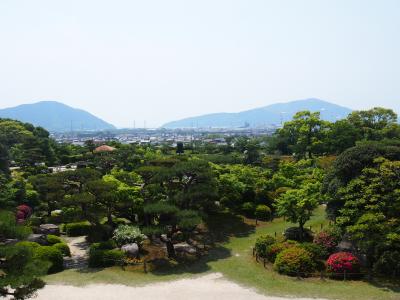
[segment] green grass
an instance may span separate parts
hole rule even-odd
[[[308,297],[314,297],[334,299],[349,299],[353,300],[364,299],[400,299],[400,286],[391,282],[379,281],[374,282],[356,281],[321,280],[317,278],[299,279],[279,275],[270,268],[264,268],[261,263],[256,263],[252,256],[252,248],[257,237],[262,234],[282,233],[284,229],[292,225],[279,219],[269,223],[264,223],[257,227],[242,223],[240,218],[232,219],[220,217],[216,220],[211,220],[211,226],[215,226],[216,236],[221,242],[218,247],[212,250],[208,256],[201,259],[195,263],[144,274],[139,271],[132,272],[124,271],[119,268],[110,268],[96,271],[92,270],[82,271],[70,270],[55,274],[46,277],[46,281],[50,283],[61,282],[67,284],[81,285],[91,283],[117,283],[129,285],[139,285],[154,282],[178,279],[189,276],[202,275],[208,272],[221,272],[226,277],[242,285],[255,288],[260,292],[268,295]],[[306,225],[317,228],[326,223],[323,206],[316,210],[314,217]],[[227,239],[227,232],[231,233]]]

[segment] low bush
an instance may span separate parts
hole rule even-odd
[[[327,268],[328,272],[332,273],[333,276],[343,276],[346,271],[347,276],[351,276],[356,277],[360,271],[360,264],[358,258],[353,255],[352,253],[348,252],[338,252],[330,255],[327,261]]]
[[[316,234],[314,238],[313,243],[318,245],[324,248],[327,253],[328,254],[329,254],[333,253],[340,240],[340,235],[336,232],[333,230],[325,230]]]
[[[263,204],[259,205],[258,205],[255,210],[255,216],[257,219],[265,221],[270,219],[271,217],[271,209],[266,205],[261,205]]]
[[[49,262],[51,265],[48,271],[50,273],[54,273],[59,272],[63,270],[63,255],[60,250],[57,249],[52,246],[41,246],[34,249],[34,257],[41,260]]]
[[[137,227],[126,225],[121,225],[114,231],[113,236],[113,240],[120,246],[127,244],[134,243],[138,243],[136,244],[141,245],[144,240],[147,239],[145,235],[141,233],[140,229]]]
[[[89,252],[89,267],[108,267],[122,263],[123,259],[125,255],[121,250],[117,249],[113,249],[116,245],[114,241],[107,241],[109,242],[95,243],[91,245]]]
[[[326,258],[328,254],[325,249],[321,246],[313,243],[303,243],[299,246],[309,252],[314,260]]]
[[[298,242],[289,240],[287,241],[275,243],[267,247],[266,255],[267,259],[271,262],[275,262],[275,260],[278,254],[284,250],[297,246],[298,246]]]
[[[66,234],[69,236],[79,236],[88,235],[91,226],[89,222],[85,221],[81,222],[71,223],[69,223],[65,225]]]
[[[65,243],[56,243],[58,244],[54,244],[53,247],[55,248],[63,254],[63,256],[71,256],[71,254],[69,246]]]
[[[284,235],[287,240],[292,240],[302,242],[312,242],[313,240],[313,235],[311,230],[304,228],[303,231],[303,233],[299,227],[290,227],[285,230]]]
[[[291,276],[296,276],[307,277],[311,275],[315,270],[316,265],[311,256],[309,252],[303,248],[295,246],[288,249],[284,250],[277,255],[274,265],[274,269],[280,273]]]
[[[47,241],[49,245],[52,245],[56,244],[61,243],[63,242],[61,238],[57,236],[53,235],[50,235],[50,234],[46,236]]]
[[[109,240],[112,236],[113,232],[113,227],[107,224],[100,224],[102,225],[91,226],[89,229],[87,237],[87,241],[91,243],[100,242]]]
[[[276,239],[273,237],[269,235],[265,235],[258,237],[255,244],[255,249],[257,254],[261,257],[266,258],[267,256],[267,248],[273,244],[276,243]]]
[[[34,249],[40,247],[41,245],[35,242],[26,241],[23,241],[19,242],[15,245],[26,247],[32,249]]]

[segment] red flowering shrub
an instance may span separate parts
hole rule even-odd
[[[329,257],[327,261],[327,268],[328,272],[342,274],[346,271],[346,273],[359,273],[360,271],[360,264],[358,258],[353,255],[352,253],[348,252],[339,252],[331,255]]]
[[[314,238],[313,243],[318,245],[325,249],[327,253],[332,253],[338,244],[338,236],[328,231],[322,231],[318,233],[317,233]]]
[[[32,213],[32,209],[27,205],[23,204],[17,207],[17,219],[23,219],[24,220],[30,217]],[[22,218],[21,217],[22,215]]]

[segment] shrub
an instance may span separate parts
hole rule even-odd
[[[313,240],[313,235],[311,231],[311,230],[304,228],[302,233],[301,230],[299,227],[290,227],[285,230],[284,235],[287,240],[292,240],[302,242],[312,242]]]
[[[41,245],[35,242],[25,241],[20,241],[22,242],[19,242],[15,245],[26,247],[31,249],[35,249],[41,246]]]
[[[88,233],[87,240],[87,241],[91,243],[104,241],[108,240],[112,237],[113,231],[113,227],[107,224],[100,224],[102,225],[91,226]]]
[[[255,213],[255,217],[260,220],[269,220],[271,216],[271,209],[266,205],[258,205],[256,208]]]
[[[275,260],[278,254],[284,250],[294,247],[298,245],[299,244],[295,241],[288,240],[283,242],[275,243],[267,247],[266,255],[267,259],[271,262],[275,262]]]
[[[335,249],[338,244],[340,237],[338,233],[336,233],[332,230],[327,230],[319,232],[315,236],[313,242],[318,245],[324,248],[327,253],[327,254],[331,254]]]
[[[296,275],[304,277],[308,277],[315,269],[315,264],[309,252],[304,249],[300,247],[291,247],[291,248],[284,250],[277,255],[274,265],[274,269],[280,273],[291,276],[296,276]]]
[[[133,243],[137,243],[139,246],[146,239],[145,235],[141,233],[140,229],[137,227],[126,225],[120,225],[114,232],[113,236],[113,240],[120,246],[127,244]]]
[[[58,249],[53,247],[54,246],[40,246],[34,249],[34,257],[43,261],[48,261],[51,265],[48,271],[50,273],[55,273],[63,270],[63,255]]]
[[[246,202],[242,204],[241,209],[243,214],[247,217],[253,217],[255,212],[255,207],[253,203],[249,202]]]
[[[90,247],[89,256],[89,267],[107,267],[115,265],[121,263],[125,255],[121,250],[117,249],[113,249],[116,245],[114,241],[110,240],[110,241],[99,243],[95,243]]]
[[[89,222],[85,221],[81,222],[71,223],[65,225],[65,229],[68,236],[79,236],[88,235],[89,231],[91,226]]]
[[[267,257],[267,248],[273,244],[276,243],[276,239],[273,237],[269,235],[264,235],[259,237],[258,237],[255,244],[255,249],[258,255],[265,258]]]
[[[50,235],[50,234],[46,236],[47,241],[49,245],[52,245],[56,244],[61,243],[63,242],[61,238],[57,236],[53,235]]]
[[[373,267],[374,272],[384,275],[395,276],[399,276],[400,274],[400,252],[398,251],[386,251],[382,253],[382,254],[374,264]]]
[[[299,246],[309,252],[311,256],[314,260],[325,258],[327,257],[327,253],[325,249],[321,246],[313,243],[303,243]]]
[[[353,255],[352,253],[348,252],[339,252],[331,255],[329,257],[327,261],[327,268],[328,272],[333,273],[333,275],[343,275],[345,271],[347,274],[351,275],[351,273],[359,273],[360,271],[360,264],[358,258]]]
[[[27,205],[23,204],[17,207],[17,219],[21,219],[18,217],[21,216],[24,220],[30,217],[32,213],[32,209]]]
[[[55,248],[63,254],[63,256],[71,256],[71,254],[69,246],[65,243],[56,243],[58,244],[53,244],[55,245],[51,246]]]

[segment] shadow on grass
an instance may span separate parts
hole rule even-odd
[[[215,242],[223,243],[228,241],[230,237],[244,237],[249,235],[255,232],[255,225],[245,223],[243,217],[235,215],[231,213],[227,212],[219,212],[208,216],[205,222],[212,240]]]
[[[365,282],[378,288],[387,291],[392,291],[390,292],[400,293],[400,280],[398,279],[377,278],[376,278],[374,278],[370,280],[366,280]]]

